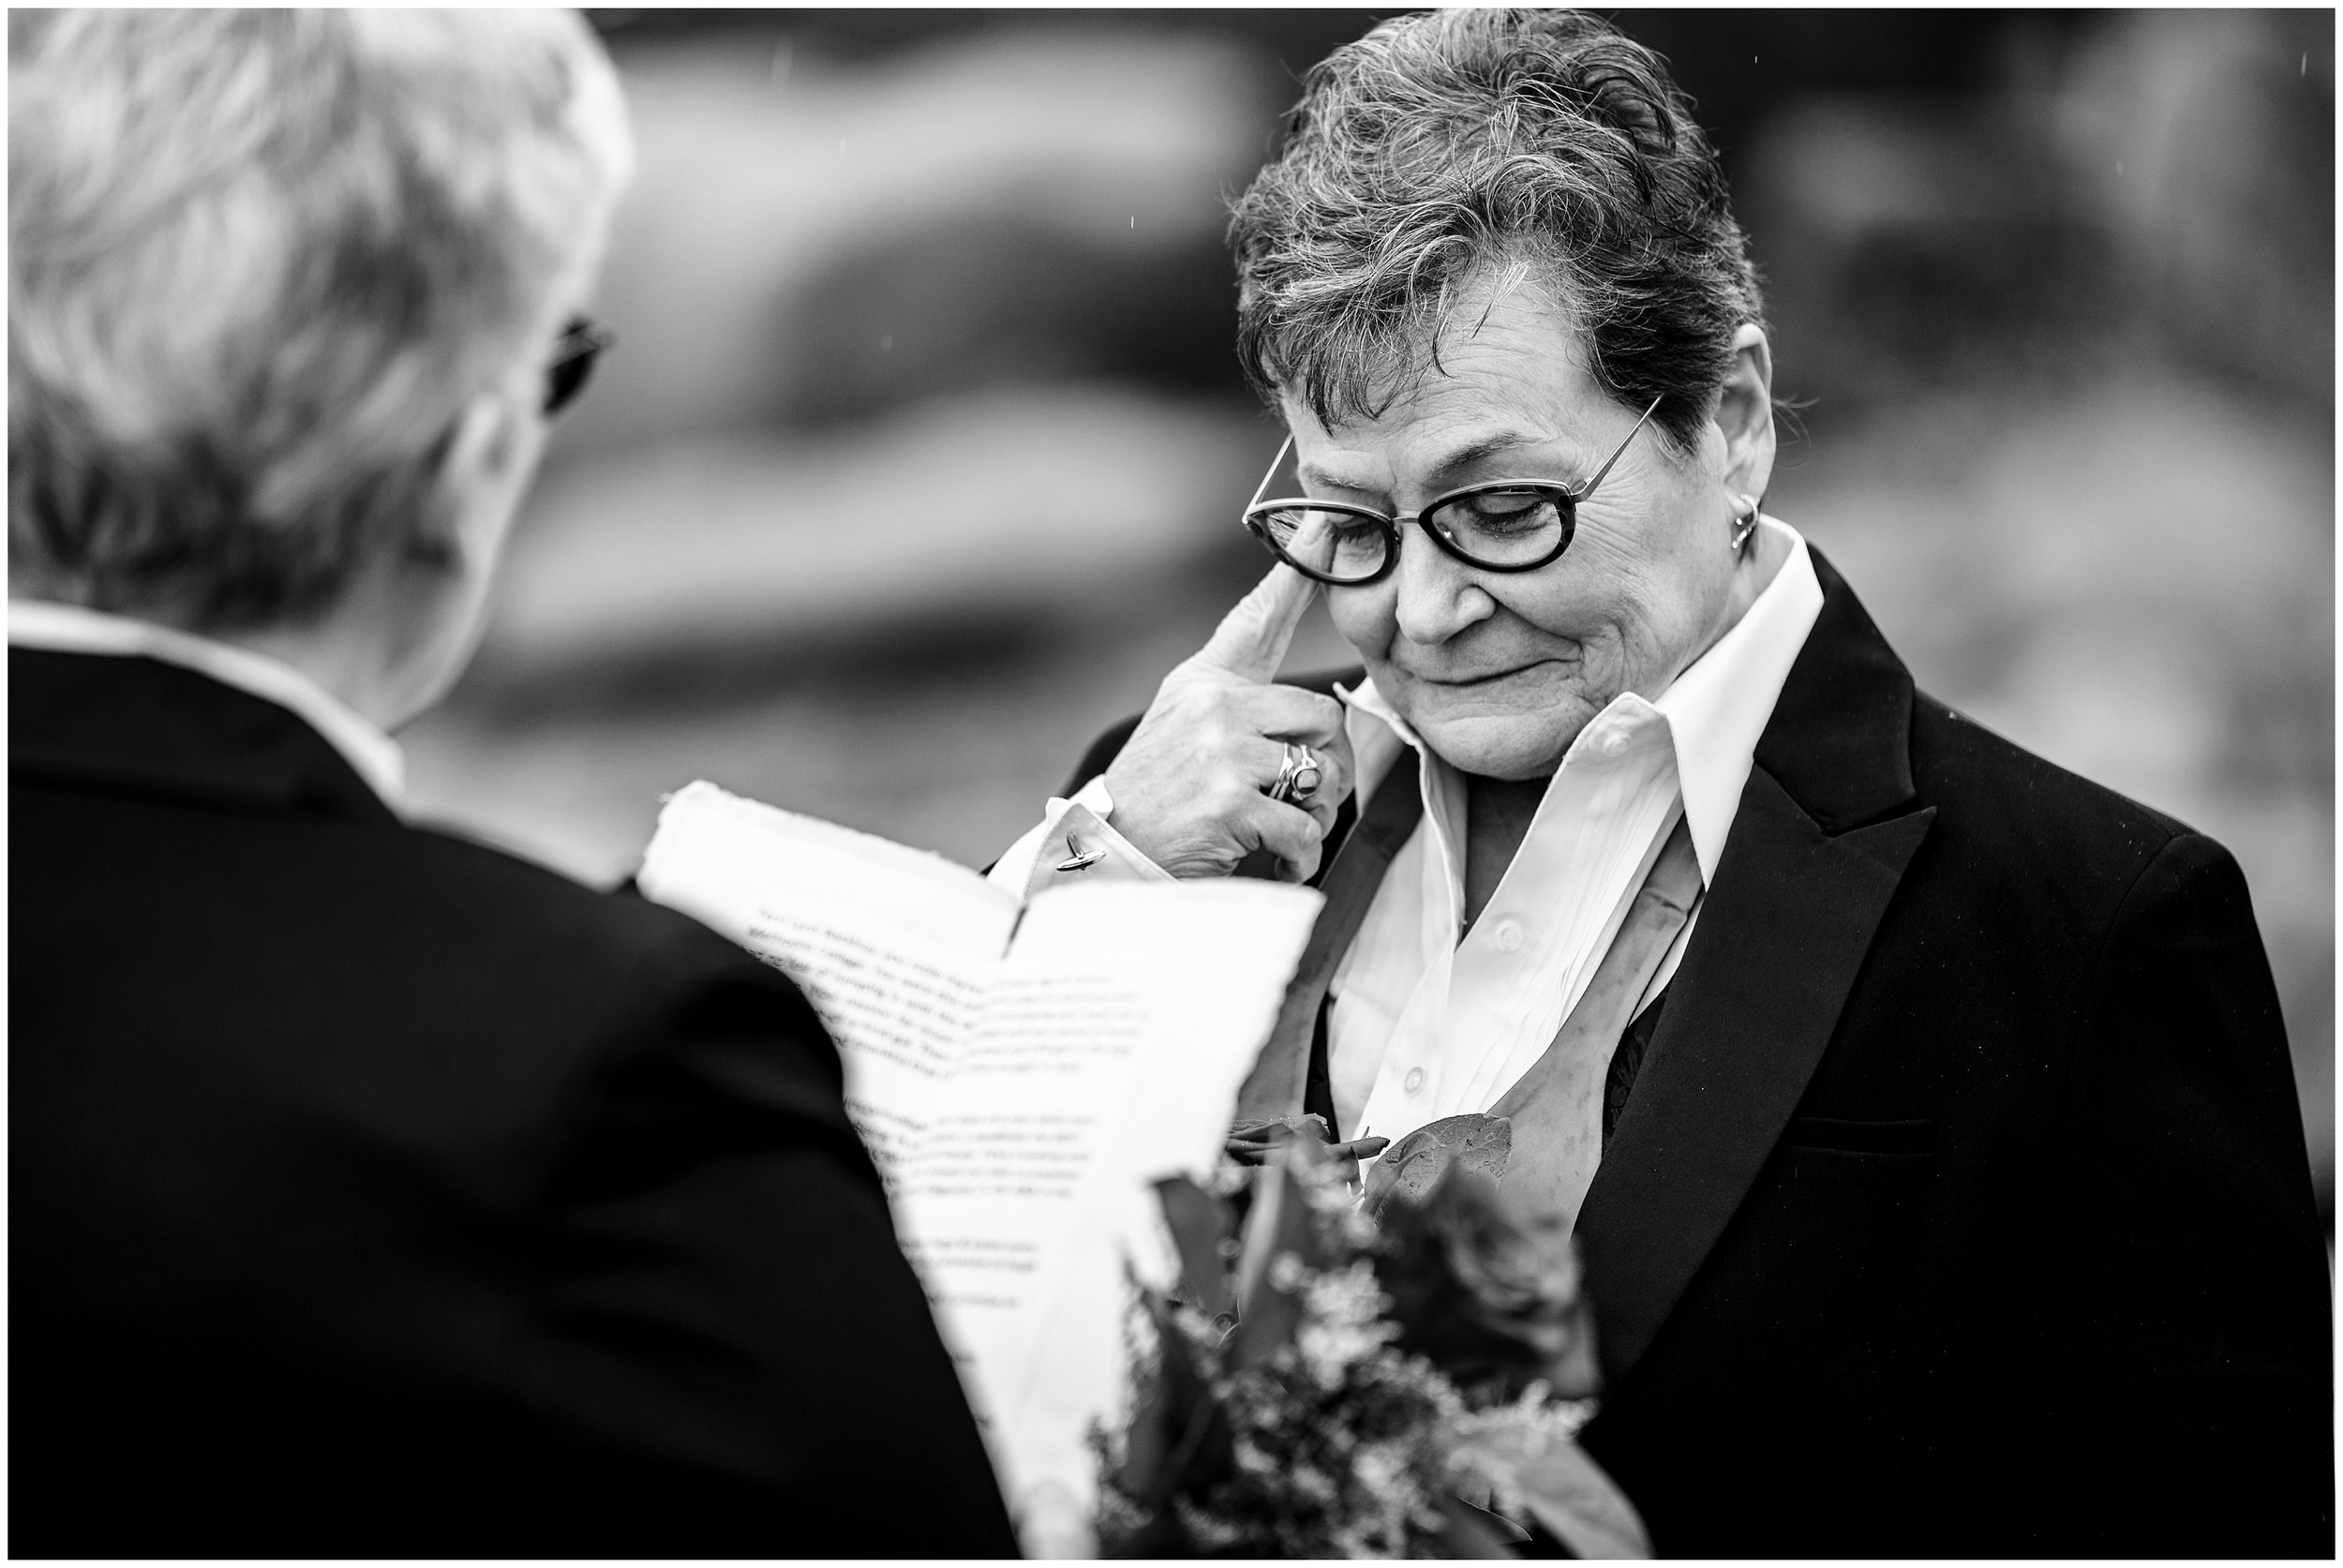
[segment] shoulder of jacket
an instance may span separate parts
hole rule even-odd
[[[643,980],[663,975],[673,980],[761,978],[793,991],[782,976],[693,918],[642,897],[624,885],[615,890],[598,889],[538,861],[440,826],[415,825],[403,836],[411,849],[411,876],[430,886],[429,898],[459,905],[470,920],[516,945],[561,944],[574,965],[593,968],[612,980]]]
[[[1933,797],[1967,798],[2013,820],[2033,820],[2111,845],[2120,842],[2147,858],[2183,835],[2202,836],[2185,822],[2039,755],[1931,694],[1916,692],[1913,715],[1913,760],[1916,784],[1923,802],[1939,803]]]

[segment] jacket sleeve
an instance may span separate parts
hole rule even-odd
[[[554,1456],[531,1480],[552,1536],[532,1536],[530,1555],[1014,1557],[1017,1546],[972,1415],[918,1281],[900,1251],[876,1172],[843,1113],[839,1059],[812,1009],[788,980],[693,929],[687,975],[652,986],[640,1046],[612,1079],[550,1203],[555,1231],[547,1245],[533,1392]]]
[[[2225,849],[2200,834],[2173,838],[2137,878],[2110,930],[2095,978],[2088,1021],[2062,1096],[2054,1360],[2062,1366],[2045,1453],[2060,1472],[2049,1477],[2082,1537],[2043,1547],[2092,1556],[2332,1557],[2334,1549],[2330,1295],[2326,1255],[2278,1001],[2240,870]]]

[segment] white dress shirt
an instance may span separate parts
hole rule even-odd
[[[1466,785],[1454,769],[1431,754],[1369,682],[1344,694],[1361,805],[1412,750],[1426,811],[1397,855],[1330,986],[1329,1061],[1336,1116],[1345,1137],[1398,1137],[1436,1118],[1488,1109],[1544,1053],[1591,978],[1679,814],[1686,815],[1704,886],[1712,879],[1761,736],[1787,674],[1821,610],[1822,591],[1802,537],[1768,517],[1760,526],[1789,544],[1788,557],[1739,621],[1653,701],[1623,693],[1585,726],[1552,780],[1522,844],[1480,918],[1461,941]],[[1063,877],[1167,875],[1111,828],[1112,800],[1096,782],[1070,799],[1052,799],[1045,819],[994,866],[995,882],[1027,895]],[[1647,999],[1669,981],[1693,927],[1689,921],[1652,981]],[[1104,852],[1088,869],[1060,872],[1069,834],[1082,852]]]
[[[1109,820],[1114,805],[1102,777],[1086,782],[1071,798],[1050,798],[1042,821],[1006,851],[986,874],[995,886],[1026,900],[1063,877],[1078,874],[1088,880],[1176,880],[1112,828]],[[1068,864],[1087,856],[1098,857],[1088,864]]]
[[[1686,817],[1704,888],[1713,877],[1761,733],[1821,607],[1822,594],[1804,540],[1782,523],[1763,520],[1790,543],[1788,557],[1739,621],[1654,700],[1622,693],[1585,726],[1552,779],[1522,843],[1480,917],[1461,940],[1466,786],[1457,771],[1427,750],[1368,681],[1347,698],[1362,777],[1380,781],[1414,751],[1425,816],[1396,857],[1330,986],[1329,1066],[1337,1119],[1347,1137],[1400,1137],[1433,1119],[1486,1110],[1541,1057],[1587,987],[1679,815]],[[1697,903],[1643,1000],[1667,985],[1698,915]]]
[[[258,652],[191,634],[109,613],[43,601],[10,599],[7,610],[10,646],[72,653],[147,657],[194,671],[288,709],[317,731],[394,812],[401,809],[404,792],[404,757],[397,743],[300,670]]]

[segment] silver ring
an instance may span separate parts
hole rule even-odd
[[[1306,746],[1297,742],[1288,742],[1277,778],[1266,792],[1270,799],[1282,803],[1306,804],[1321,785],[1323,776],[1323,767]]]

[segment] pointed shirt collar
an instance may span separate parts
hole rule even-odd
[[[55,652],[146,657],[199,673],[291,711],[332,745],[385,804],[398,813],[404,797],[404,755],[397,743],[307,676],[291,665],[249,650],[159,625],[82,607],[35,600],[10,599],[7,609],[9,645]]]

